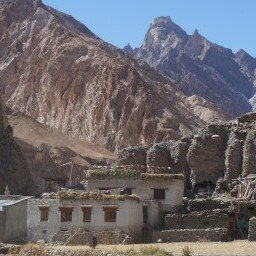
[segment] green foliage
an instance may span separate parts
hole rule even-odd
[[[182,256],[192,256],[192,250],[187,246],[185,246],[182,251],[183,251]]]

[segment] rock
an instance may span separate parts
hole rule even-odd
[[[185,187],[185,191],[187,187],[189,190],[191,187],[191,183],[190,179],[191,171],[189,165],[187,161],[187,156],[188,152],[191,142],[190,138],[182,138],[182,139],[176,142],[170,143],[170,150],[171,158],[173,159],[174,165],[171,171],[171,173],[181,173],[184,175],[185,181],[186,186]]]
[[[227,149],[225,153],[225,165],[226,169],[225,174],[225,180],[231,182],[233,178],[234,179],[239,177],[242,173],[243,165],[243,149],[245,141],[246,133],[237,131],[232,131],[229,137]]]
[[[125,170],[124,166],[130,166],[130,168],[135,168],[144,172],[146,169],[147,161],[146,163],[147,153],[147,149],[146,147],[142,147],[136,146],[138,147],[132,147],[123,149],[119,152],[118,157],[116,162],[116,166],[121,168],[122,169],[124,168]]]
[[[24,156],[21,151],[19,147],[15,141],[13,137],[13,130],[11,126],[7,122],[6,112],[4,106],[0,101],[0,164],[0,194],[3,194],[7,185],[11,194],[31,194],[33,190],[33,184],[31,184],[31,178]]]
[[[170,173],[172,168],[170,167],[173,166],[173,162],[171,158],[169,144],[165,143],[159,143],[161,144],[156,144],[147,151],[147,171],[153,173]]]
[[[251,241],[256,241],[256,217],[252,217],[249,221],[249,225],[248,240]]]
[[[211,182],[209,183],[215,184],[220,177],[223,177],[225,165],[224,167],[224,153],[222,150],[222,143],[220,139],[213,139],[211,135],[205,134],[200,137],[193,139],[187,157],[188,162],[191,169],[191,180],[194,187],[198,184],[206,182]]]
[[[251,130],[247,135],[244,146],[243,151],[243,170],[242,175],[245,176],[249,174],[255,174],[256,172],[256,132],[255,130]]]
[[[254,122],[256,121],[256,113],[248,113],[246,114],[241,116],[237,118],[237,121],[240,123],[244,123],[249,122],[247,123]]]
[[[105,42],[95,35],[85,26],[70,16],[59,12],[45,5],[39,0],[18,0],[14,1],[6,1],[0,11],[1,24],[0,29],[0,45],[2,54],[0,64],[4,67],[0,73],[0,88],[4,93],[4,99],[9,108],[23,113],[41,123],[45,124],[71,136],[102,146],[112,151],[118,151],[125,147],[140,145],[146,146],[151,144],[180,138],[195,128],[201,127],[206,124],[206,120],[198,113],[194,104],[189,101],[178,85],[173,83],[170,79],[157,73],[155,69],[140,61],[136,60],[115,47]],[[166,26],[174,26],[170,22],[166,22]],[[217,116],[221,113],[213,109]],[[224,120],[221,115],[219,120]],[[197,99],[197,105],[201,103]]]

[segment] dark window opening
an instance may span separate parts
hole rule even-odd
[[[148,207],[147,206],[143,206],[143,223],[146,224],[148,223]]]
[[[132,188],[124,188],[123,191],[122,189],[120,194],[122,195],[126,194],[127,195],[132,195]]]
[[[161,200],[165,200],[165,189],[154,189],[154,199]]]
[[[117,210],[117,208],[115,207],[104,207],[103,210],[104,208],[105,216],[105,222],[116,222]]]
[[[39,206],[40,214],[40,221],[48,221],[49,215],[49,206]]]
[[[82,206],[83,216],[83,222],[91,222],[91,217],[92,207],[90,206]]]
[[[73,207],[61,207],[59,208],[61,212],[61,222],[70,222],[72,221],[72,217]]]

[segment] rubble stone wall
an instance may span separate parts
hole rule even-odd
[[[248,240],[251,241],[256,241],[256,217],[254,217],[250,219],[249,224]]]
[[[153,231],[152,238],[153,243],[159,239],[162,239],[164,243],[165,242],[185,242],[206,241],[229,241],[230,239],[228,234],[228,230],[224,228],[217,228],[213,229],[179,229],[169,230],[157,231]]]
[[[234,219],[225,214],[210,214],[198,213],[195,213],[191,214],[171,214],[166,216],[165,219],[165,228],[168,229],[197,229],[218,228],[224,228],[228,229],[231,225],[231,222],[234,226],[235,221]]]

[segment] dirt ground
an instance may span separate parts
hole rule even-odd
[[[144,245],[146,244],[126,245],[105,245],[97,246],[96,250],[112,252],[117,251],[125,251],[134,248],[135,250],[145,246],[157,246],[165,249],[169,252],[173,252],[174,256],[178,256],[182,255],[182,250],[186,245],[193,251],[192,255],[195,256],[256,256],[256,242],[243,241],[239,241],[227,242],[198,242],[174,243],[154,244]],[[59,246],[63,249],[66,248],[70,250],[72,249],[76,250],[77,249],[88,249],[88,247],[84,246],[65,247]]]

